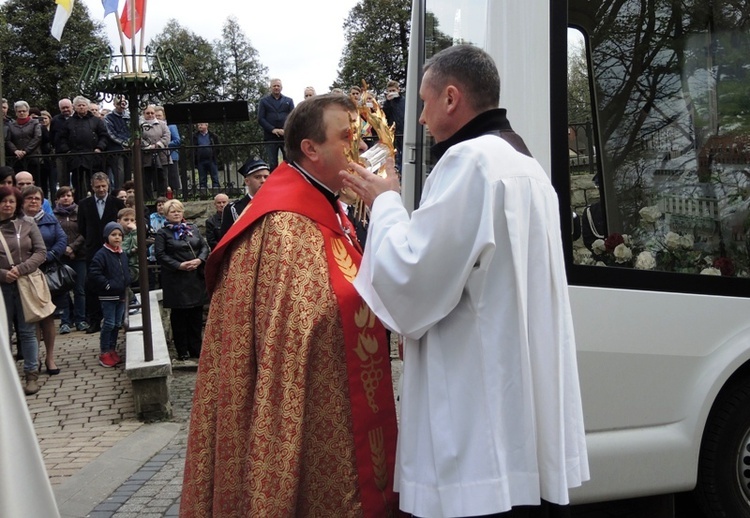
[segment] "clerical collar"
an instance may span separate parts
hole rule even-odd
[[[296,170],[318,190],[320,191],[331,204],[335,213],[339,214],[339,207],[338,200],[339,196],[313,176],[298,164],[295,161],[289,164]]]
[[[466,124],[450,137],[444,141],[434,144],[431,149],[436,160],[439,160],[446,151],[452,146],[464,141],[479,137],[488,133],[502,131],[513,131],[506,116],[507,110],[498,108],[486,111],[478,115]]]

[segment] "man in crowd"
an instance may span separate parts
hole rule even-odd
[[[263,129],[264,135],[266,157],[270,166],[272,172],[278,165],[278,154],[280,150],[284,157],[284,125],[287,118],[294,108],[294,103],[292,99],[281,94],[282,90],[282,83],[280,79],[275,78],[270,81],[271,93],[261,98],[259,102],[258,111],[258,119],[259,123]]]
[[[208,188],[208,176],[210,172],[212,183],[212,187],[216,189],[220,188],[218,172],[218,152],[219,138],[215,133],[209,131],[209,127],[208,123],[197,123],[197,130],[194,134],[192,140],[193,146],[196,146],[195,153],[195,162],[197,166],[199,174],[199,187],[204,190]]]
[[[221,230],[223,210],[229,202],[228,195],[221,193],[214,196],[214,204],[216,211],[211,217],[207,218],[205,225],[206,227],[206,240],[212,250],[216,247],[221,237]]]
[[[342,184],[337,172],[347,166],[343,151],[350,145],[350,118],[357,115],[350,99],[336,94],[311,97],[292,112],[284,129],[288,159],[270,177],[246,211],[212,253],[206,265],[206,283],[213,297],[205,332],[192,412],[180,516],[393,516],[396,511],[392,480],[396,426],[388,347],[383,329],[351,285],[361,255],[350,238],[351,228],[335,196]]]
[[[73,105],[70,99],[65,98],[58,100],[59,113],[52,117],[50,124],[49,135],[50,143],[56,154],[60,155],[62,153],[59,140],[65,123],[73,114]],[[58,180],[60,185],[70,186],[70,176],[68,172],[67,165],[65,158],[58,155],[55,159],[55,165],[58,175]]]
[[[395,133],[394,146],[396,149],[396,166],[400,171],[401,167],[401,157],[403,140],[405,109],[405,100],[400,95],[400,90],[398,82],[392,80],[387,83],[386,94],[386,100],[383,104],[383,111],[389,124],[395,124]]]
[[[82,96],[78,96],[73,99],[74,113],[65,122],[59,136],[59,153],[75,153],[67,159],[67,170],[63,172],[62,177],[66,177],[68,170],[72,176],[72,182],[76,200],[82,199],[92,173],[96,169],[102,168],[102,161],[95,155],[107,149],[108,137],[106,127],[103,121],[90,112],[90,101]]]
[[[128,100],[123,96],[119,96],[114,99],[114,109],[104,117],[104,120],[108,136],[108,141],[107,150],[121,152],[117,154],[108,156],[108,162],[115,190],[123,186],[124,182],[130,179],[129,162],[129,158],[126,152],[129,148],[130,142],[130,119],[128,109]]]
[[[406,337],[396,480],[402,510],[417,516],[562,516],[567,514],[568,490],[589,478],[585,435],[576,361],[576,352],[562,249],[557,195],[543,169],[530,155],[498,106],[501,81],[492,58],[476,46],[458,45],[439,52],[425,64],[420,93],[424,106],[420,119],[437,141],[433,150],[439,158],[426,183],[420,207],[410,215],[403,207],[391,158],[388,178],[381,178],[352,163],[358,175],[341,174],[342,179],[372,207],[367,246],[354,286],[386,326]]]
[[[86,256],[87,270],[97,251],[104,245],[106,239],[103,233],[106,224],[117,220],[117,215],[120,209],[124,208],[124,202],[114,196],[109,196],[109,180],[107,174],[103,172],[95,172],[91,178],[91,189],[94,194],[79,201],[78,214],[78,227],[80,234],[85,238],[84,245]],[[101,329],[102,313],[97,295],[89,290],[87,285],[85,297],[87,322],[89,326],[85,333],[98,333]]]
[[[269,166],[261,160],[255,158],[251,158],[242,165],[238,172],[243,175],[246,192],[245,196],[229,204],[224,210],[222,221],[220,228],[220,237],[226,234],[229,229],[239,217],[264,183],[268,179],[270,172]]]

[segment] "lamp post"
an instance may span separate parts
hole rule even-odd
[[[113,55],[111,51],[87,50],[82,57],[86,60],[79,83],[80,92],[95,101],[112,100],[115,96],[122,95],[128,99],[130,113],[131,147],[135,192],[136,214],[145,214],[144,185],[141,146],[141,126],[139,122],[139,108],[147,104],[149,97],[157,95],[176,96],[185,90],[185,77],[175,60],[175,52],[171,49],[158,48],[152,53],[148,46],[144,54],[136,54],[135,50],[130,54]],[[148,278],[147,247],[143,246],[146,241],[146,230],[141,223],[137,228],[139,274],[142,314],[142,326],[145,361],[153,361],[153,347]]]

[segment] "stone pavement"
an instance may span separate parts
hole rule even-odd
[[[27,400],[62,518],[103,518],[172,517],[178,515],[189,417],[196,372],[196,365],[174,365],[170,382],[173,416],[170,422],[142,423],[135,419],[131,386],[123,367],[105,369],[98,364],[98,334],[73,333],[57,337],[56,348],[57,365],[63,370],[59,376],[48,376],[43,371],[40,377],[41,391]],[[645,498],[606,504],[596,504],[573,507],[572,518],[660,518],[672,515],[659,500]],[[675,516],[700,518],[701,514],[691,506],[680,505],[679,500]],[[401,373],[402,363],[397,360],[392,362],[395,385]],[[117,349],[124,354],[124,335]]]

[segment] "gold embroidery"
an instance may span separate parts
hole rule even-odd
[[[375,414],[379,409],[375,401],[375,394],[380,382],[384,376],[384,371],[377,365],[381,362],[380,358],[376,360],[374,355],[378,352],[379,345],[376,337],[369,332],[375,327],[376,322],[375,315],[364,302],[355,314],[354,318],[356,326],[360,329],[357,342],[357,346],[354,351],[363,363],[361,377],[369,406]]]
[[[244,516],[323,516],[362,517],[351,412],[342,322],[329,277],[323,237],[313,221],[288,213],[271,213],[232,249],[222,268],[222,280],[213,296],[202,353],[201,367],[191,421],[183,500],[185,516],[216,516],[240,518]]]
[[[347,250],[343,242],[339,239],[332,239],[332,249],[335,260],[347,281],[353,282],[357,274],[358,270],[353,260]]]
[[[371,457],[374,469],[375,480],[376,486],[380,491],[384,491],[388,482],[388,477],[384,441],[384,436],[382,426],[372,430],[368,433],[371,450]]]

